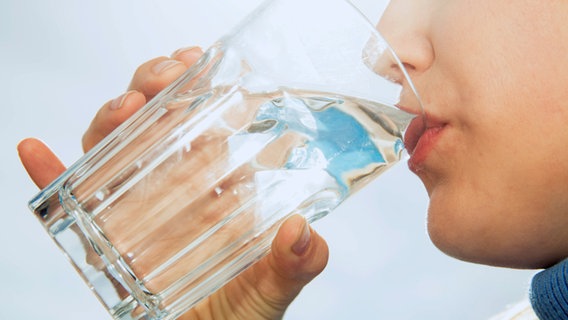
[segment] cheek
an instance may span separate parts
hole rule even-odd
[[[442,251],[461,259],[489,264],[519,267],[543,266],[560,256],[568,256],[568,194],[568,93],[566,86],[568,82],[568,60],[563,57],[567,49],[559,41],[568,37],[549,34],[549,25],[530,24],[530,30],[524,30],[528,25],[517,7],[509,8],[509,4],[503,1],[488,2],[452,1],[445,6],[433,20],[431,40],[436,54],[432,68],[415,80],[427,110],[449,121],[449,128],[429,157],[424,170],[420,175],[431,197],[428,221],[428,227],[432,240]],[[493,16],[481,14],[472,8],[459,7],[466,4],[480,9],[483,5],[493,7]]]
[[[428,219],[428,230],[434,244],[446,253],[459,259],[493,265],[516,267],[542,267],[561,256],[568,256],[568,198],[568,107],[562,103],[568,100],[568,94],[562,90],[548,88],[548,94],[539,89],[539,80],[530,85],[524,77],[517,79],[500,78],[500,90],[480,86],[460,91],[460,95],[446,95],[437,99],[444,102],[445,111],[452,121],[444,135],[430,156],[427,169],[421,175],[431,198]]]
[[[433,242],[444,252],[459,259],[485,264],[516,267],[541,267],[558,258],[568,255],[568,160],[568,156],[561,143],[568,140],[566,135],[550,134],[546,137],[534,138],[535,134],[525,130],[526,136],[520,136],[519,132],[511,130],[518,138],[513,140],[514,135],[488,136],[484,139],[472,139],[467,148],[454,148],[455,154],[444,170],[440,170],[429,182],[430,206],[428,216],[428,230]],[[465,139],[467,132],[451,136]]]

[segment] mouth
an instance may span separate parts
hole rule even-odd
[[[434,147],[436,142],[447,124],[439,121],[434,120],[426,114],[426,121],[421,117],[417,117],[411,121],[406,131],[404,138],[404,145],[410,155],[410,158],[408,162],[410,170],[416,173],[422,170],[423,164],[426,160],[430,152]]]

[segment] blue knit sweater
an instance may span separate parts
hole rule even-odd
[[[568,258],[562,262],[550,268],[540,272],[534,276],[531,285],[531,292],[530,297],[533,308],[538,317],[543,320],[568,320]]]

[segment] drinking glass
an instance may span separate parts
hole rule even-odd
[[[232,31],[211,47],[195,65],[85,155],[30,201],[30,207],[114,319],[173,319],[193,307],[268,253],[271,242],[282,221],[297,213],[311,222],[323,217],[356,191],[400,160],[404,153],[404,133],[411,121],[423,121],[421,104],[402,64],[371,23],[347,0],[270,0],[265,2]]]

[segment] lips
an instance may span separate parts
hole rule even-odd
[[[412,120],[407,129],[404,138],[404,144],[410,155],[409,164],[410,169],[415,173],[421,170],[424,162],[427,159],[428,155],[433,148],[438,138],[446,125],[445,123],[433,120],[430,116],[426,115],[426,121],[421,117],[417,117]]]
[[[412,155],[417,145],[420,138],[424,132],[426,125],[422,117],[415,117],[410,123],[408,127],[404,136],[404,143],[405,147],[411,155]]]

